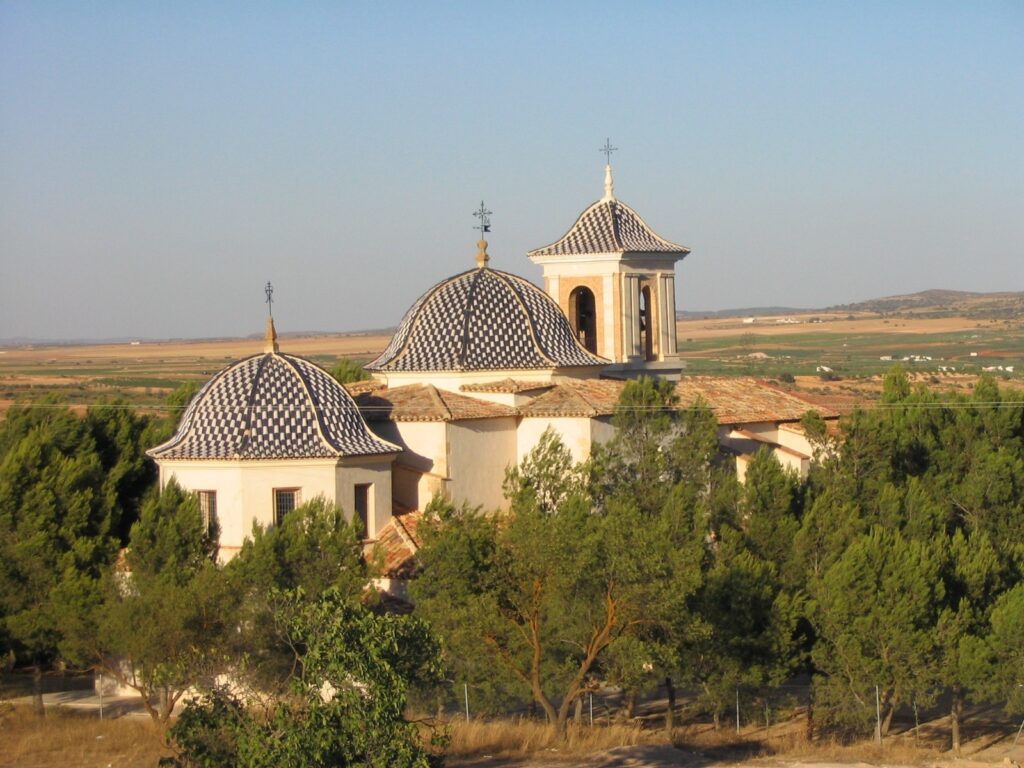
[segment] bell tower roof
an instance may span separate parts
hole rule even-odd
[[[528,252],[528,258],[555,256],[571,256],[595,254],[622,254],[635,253],[675,255],[678,260],[690,253],[690,249],[666,240],[655,233],[635,210],[615,197],[611,163],[605,167],[604,196],[585,210],[562,238],[548,245]]]

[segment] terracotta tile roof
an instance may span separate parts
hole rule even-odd
[[[514,408],[469,397],[437,388],[428,384],[416,384],[392,388],[383,388],[357,394],[354,399],[366,421],[399,421],[403,422],[418,421],[427,422],[504,417],[517,415]]]
[[[691,405],[700,397],[711,406],[720,424],[733,424],[761,422],[798,421],[808,410],[816,409],[824,418],[832,418],[839,415],[830,409],[817,406],[791,393],[752,378],[735,378],[697,376],[684,378],[675,386],[682,406]]]
[[[789,393],[753,379],[696,376],[683,378],[676,386],[680,406],[687,407],[701,399],[711,407],[720,425],[762,422],[796,421],[816,406]],[[593,417],[613,414],[625,382],[612,380],[583,380],[561,383],[519,408],[520,414],[527,417]],[[823,417],[830,418],[837,416],[834,411],[817,406],[818,411]]]
[[[555,385],[551,383],[534,382],[515,380],[511,378],[506,378],[498,381],[460,385],[459,390],[467,392],[500,393],[516,393],[550,388]]]
[[[616,405],[626,382],[614,380],[581,380],[558,384],[519,408],[519,413],[526,417],[593,417],[614,414]]]
[[[423,515],[419,510],[394,516],[379,532],[376,540],[367,544],[365,548],[367,555],[372,557],[375,550],[383,557],[384,575],[389,578],[407,578],[413,575],[415,567],[415,555],[420,545],[416,532]]]
[[[348,382],[343,385],[346,390],[354,397],[358,394],[381,389],[386,388],[386,383],[373,379],[365,380],[352,382]]]

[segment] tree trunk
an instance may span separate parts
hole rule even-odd
[[[898,703],[897,697],[895,695],[890,697],[886,703],[887,710],[882,721],[881,736],[888,736]]]
[[[716,706],[713,713],[713,727],[716,732],[720,729],[720,722],[721,720],[719,708]]]
[[[43,698],[42,681],[42,669],[41,664],[37,661],[32,668],[33,694],[33,711],[39,716],[45,716],[45,710]]]
[[[951,748],[959,756],[961,747],[961,729],[963,714],[963,691],[961,685],[954,685],[952,691],[952,701],[950,718],[951,724]]]
[[[583,710],[583,702],[582,697],[578,697],[575,702],[574,718],[574,722],[576,726],[580,726],[582,724]]]
[[[158,709],[159,713],[159,719],[161,723],[166,723],[170,716],[170,709],[171,705],[170,692],[168,686],[164,686],[159,689],[159,705]]]
[[[636,693],[635,689],[628,689],[625,693],[624,700],[625,716],[627,720],[632,720],[635,714],[636,702]]]
[[[671,740],[674,729],[674,712],[676,704],[676,691],[671,677],[666,676],[665,680],[665,684],[667,696],[667,706],[665,720],[666,735]]]

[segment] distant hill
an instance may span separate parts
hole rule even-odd
[[[679,320],[715,318],[742,317],[769,316],[779,315],[800,314],[816,311],[808,309],[788,307],[773,307],[766,307],[743,308],[705,311],[680,311],[676,313]]]
[[[893,296],[831,307],[827,311],[868,312],[880,314],[913,314],[919,316],[963,316],[975,318],[994,318],[1007,319],[1024,317],[1024,292],[1005,292],[983,293],[935,289],[910,294]]]
[[[960,316],[981,319],[1024,319],[1024,292],[1003,292],[983,293],[937,289],[932,289],[911,294],[899,295],[828,307],[813,309],[786,307],[766,307],[744,308],[710,311],[687,311],[677,312],[677,319],[687,319],[797,315],[819,312],[824,313],[869,313],[881,315],[911,314],[921,317],[941,317]]]

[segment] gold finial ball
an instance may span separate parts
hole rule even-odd
[[[478,253],[476,258],[478,267],[485,267],[489,260],[489,256],[487,253],[488,244],[486,240],[482,239],[477,242],[478,249]]]

